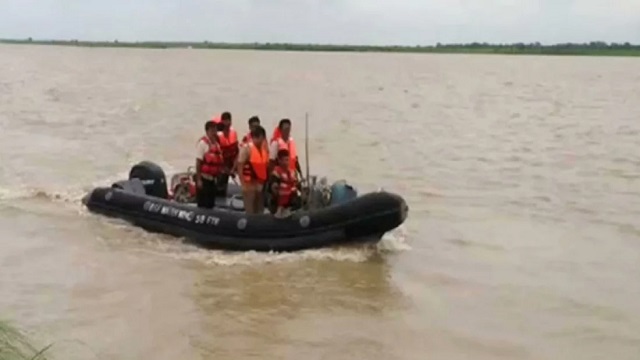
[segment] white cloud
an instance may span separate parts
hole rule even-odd
[[[93,0],[75,1],[53,0],[2,0],[0,15],[0,37],[18,37],[140,40],[151,39],[157,40],[268,41],[318,42],[329,43],[418,44],[442,42],[499,42],[540,41],[544,43],[554,42],[599,40],[640,42],[640,0],[483,0],[219,0],[212,2],[201,0],[117,0],[103,1]]]

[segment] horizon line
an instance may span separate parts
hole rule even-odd
[[[311,46],[356,47],[383,48],[425,48],[443,46],[467,46],[471,45],[480,46],[502,46],[525,45],[531,45],[543,47],[548,47],[568,45],[591,45],[610,46],[614,45],[635,47],[640,46],[640,43],[636,44],[628,41],[614,42],[610,42],[599,40],[594,40],[582,42],[566,42],[544,43],[538,41],[526,42],[521,41],[517,42],[485,42],[487,41],[455,42],[448,43],[440,42],[433,44],[418,44],[412,45],[390,44],[381,45],[350,43],[290,42],[257,41],[249,42],[240,42],[218,41],[204,40],[199,41],[193,40],[121,40],[117,39],[109,40],[56,39],[25,37],[27,38],[0,38],[0,42],[42,42],[85,43],[126,44],[182,44],[186,45],[195,44],[200,45],[204,44],[213,45],[238,45],[253,46],[268,45]]]

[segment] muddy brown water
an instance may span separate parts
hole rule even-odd
[[[60,359],[502,359],[638,359],[640,344],[640,62],[630,58],[317,53],[228,51],[117,49],[0,45],[0,316],[28,330],[42,344],[54,343],[50,355]],[[259,114],[270,133],[278,119],[289,116],[294,122],[294,136],[302,145],[304,112],[310,113],[311,172],[349,180],[362,192],[383,188],[403,194],[410,206],[409,219],[377,246],[314,250],[291,254],[230,253],[202,250],[167,236],[150,234],[121,222],[88,214],[79,201],[92,186],[105,185],[126,175],[132,163],[146,159],[157,161],[169,174],[192,165],[195,143],[206,119],[226,109],[233,113],[235,126],[244,133],[248,117]]]

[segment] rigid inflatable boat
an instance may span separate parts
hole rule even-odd
[[[356,190],[344,181],[338,181],[328,186],[325,178],[318,182],[316,176],[310,181],[307,199],[310,206],[295,211],[287,218],[278,218],[269,213],[261,214],[245,214],[239,185],[230,182],[225,196],[217,199],[215,209],[200,209],[193,204],[192,174],[188,172],[174,175],[169,187],[163,169],[152,162],[144,161],[131,168],[128,180],[119,181],[108,187],[97,187],[84,197],[83,203],[91,212],[122,219],[147,230],[182,237],[198,245],[208,248],[242,251],[292,251],[350,243],[378,242],[385,233],[401,225],[407,217],[408,207],[403,198],[396,194],[381,191],[358,195]]]

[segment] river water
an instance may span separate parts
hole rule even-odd
[[[230,51],[115,49],[0,45],[0,316],[26,328],[40,344],[54,343],[50,355],[58,359],[534,359],[638,359],[640,346],[640,61],[630,58],[319,53]],[[303,143],[305,111],[309,113],[311,172],[328,175],[331,180],[347,179],[362,192],[383,188],[402,194],[411,207],[407,222],[376,246],[315,250],[292,254],[230,253],[200,250],[167,236],[149,234],[126,224],[87,213],[79,201],[87,190],[126,177],[131,164],[146,159],[160,163],[169,174],[193,164],[195,143],[208,117],[226,110],[233,112],[235,126],[244,133],[249,116],[260,115],[269,132],[281,117],[292,118],[294,138]]]

